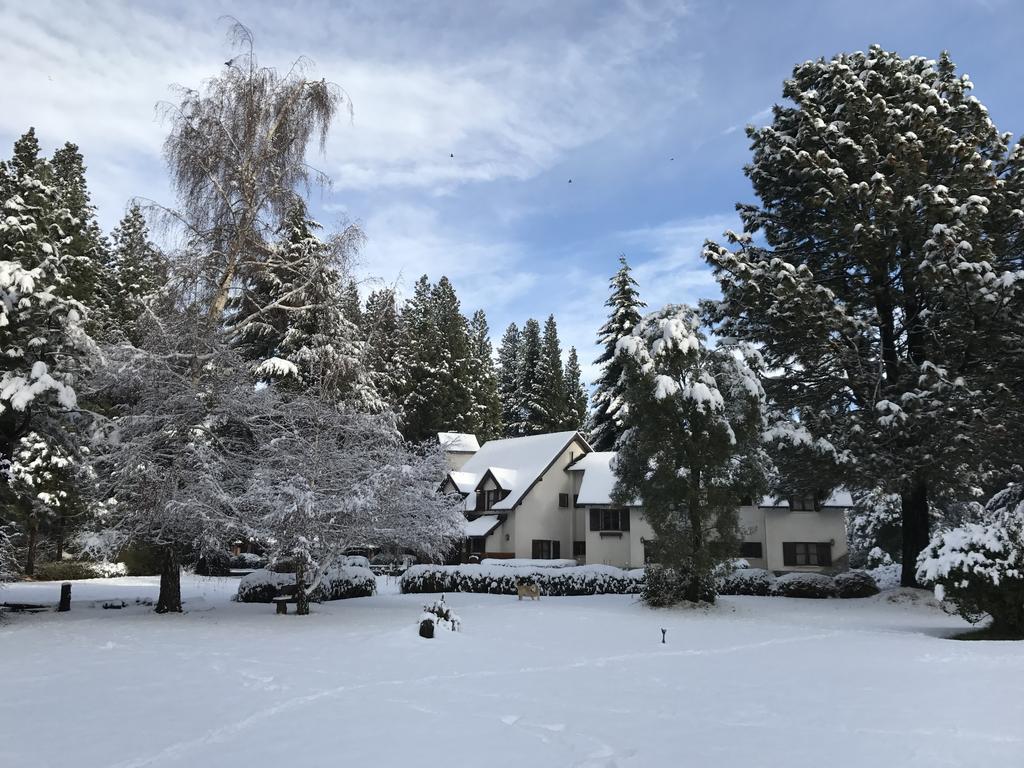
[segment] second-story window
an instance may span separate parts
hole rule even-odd
[[[817,511],[819,507],[816,493],[810,492],[803,492],[790,497],[789,501],[790,511]]]
[[[488,510],[492,509],[495,504],[502,498],[500,490],[496,489],[486,490],[486,496],[485,509]]]

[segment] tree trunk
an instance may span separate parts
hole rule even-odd
[[[34,575],[38,537],[38,525],[35,512],[30,512],[27,518],[26,525],[27,542],[26,540],[26,563],[24,571],[26,575],[30,576]]]
[[[296,615],[309,615],[309,598],[306,587],[305,568],[305,564],[299,563],[296,568]]]
[[[928,487],[925,480],[917,478],[909,490],[901,494],[902,518],[902,559],[901,586],[918,587],[916,572],[918,555],[928,546],[930,538],[928,499]]]
[[[155,609],[156,613],[182,613],[181,588],[180,576],[181,570],[177,554],[173,547],[168,546],[163,549],[161,566],[160,583],[160,590],[157,605]]]
[[[58,516],[55,534],[55,559],[59,562],[63,559],[65,530],[65,514],[62,509]]]

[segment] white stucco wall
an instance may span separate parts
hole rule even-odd
[[[830,508],[817,511],[791,511],[787,509],[764,509],[766,539],[765,543],[766,567],[774,571],[820,571],[825,569],[815,566],[796,567],[784,565],[783,542],[802,542],[831,543],[833,568],[845,567],[847,554],[845,510],[836,508]]]
[[[584,521],[587,553],[586,562],[590,564],[603,564],[623,568],[642,568],[644,563],[644,541],[654,539],[653,531],[643,515],[642,508],[630,508],[630,530],[622,532],[618,535],[614,532],[589,531],[589,510],[584,511]]]

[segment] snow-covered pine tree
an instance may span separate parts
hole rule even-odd
[[[432,287],[427,276],[423,275],[415,284],[413,294],[404,304],[399,315],[399,360],[402,372],[402,389],[400,403],[402,432],[406,439],[415,443],[425,441],[441,430],[443,393],[437,390],[441,379],[439,372],[444,364],[441,351],[443,343],[432,304]]]
[[[149,238],[149,231],[143,211],[137,203],[132,203],[125,215],[111,234],[110,259],[110,270],[113,274],[114,289],[109,297],[107,312],[109,328],[108,333],[119,330],[132,339],[132,326],[142,312],[146,300],[154,295],[167,280],[168,266],[166,257]]]
[[[582,374],[577,353],[575,347],[570,347],[564,374],[566,400],[564,408],[564,418],[559,430],[583,430],[587,417],[587,404],[588,400],[586,390],[582,381]]]
[[[479,438],[481,443],[502,436],[502,407],[487,320],[483,310],[477,310],[472,316],[469,326],[469,336],[473,391],[473,406],[474,420],[469,429]]]
[[[358,328],[362,326],[363,322],[363,311],[357,282],[353,277],[349,277],[342,282],[341,293],[341,303],[345,317],[354,327]]]
[[[365,362],[374,385],[381,397],[388,407],[397,412],[399,405],[398,400],[402,387],[402,372],[399,363],[399,337],[398,314],[395,292],[390,287],[370,292],[362,318],[361,334],[366,344]]]
[[[316,382],[322,389],[319,394],[333,402],[345,401],[363,409],[379,411],[383,406],[374,388],[363,358],[365,352],[359,329],[347,317],[341,271],[350,260],[347,251],[356,238],[332,238],[325,243],[314,232],[320,226],[308,218],[305,205],[296,200],[283,230],[281,239],[270,248],[265,262],[250,268],[251,276],[230,303],[232,310],[227,326],[242,356],[252,362],[254,374],[259,380],[304,389]]]
[[[544,398],[538,386],[539,370],[543,353],[541,332],[539,323],[533,318],[526,320],[522,331],[518,369],[517,389],[519,397],[518,422],[513,425],[512,432],[516,435],[538,434],[545,431],[546,415]]]
[[[783,413],[800,415],[787,434],[823,439],[855,460],[845,468],[848,482],[901,495],[903,584],[914,585],[916,558],[929,540],[929,499],[965,497],[986,484],[992,466],[1020,453],[1022,397],[1005,364],[1021,346],[1018,335],[1021,300],[1021,182],[1015,178],[1007,142],[946,54],[937,62],[918,57],[904,58],[874,45],[871,50],[798,64],[783,90],[792,105],[776,106],[771,125],[748,129],[754,156],[746,171],[762,203],[739,206],[745,233],[728,236],[735,250],[708,243],[703,254],[715,270],[724,296],[716,311],[719,334],[761,344],[772,376],[769,393]],[[766,248],[752,238],[762,234]]]
[[[611,292],[605,304],[610,310],[608,319],[598,332],[598,343],[604,349],[595,362],[600,370],[592,396],[592,410],[588,427],[591,443],[596,451],[613,450],[617,439],[622,432],[622,416],[618,413],[622,398],[622,387],[621,382],[622,364],[615,354],[617,340],[630,334],[640,319],[640,311],[645,305],[639,298],[636,282],[624,255],[619,257],[620,267],[610,281]]]
[[[51,161],[52,183],[57,193],[57,205],[67,210],[71,217],[64,233],[66,240],[63,251],[68,277],[68,292],[70,297],[80,302],[87,310],[87,330],[94,336],[106,325],[106,315],[114,293],[114,281],[109,268],[109,246],[96,220],[96,210],[90,199],[86,182],[84,158],[75,144],[67,143],[55,152]]]
[[[564,373],[561,357],[561,348],[554,315],[550,315],[545,323],[541,343],[541,353],[538,361],[536,378],[534,382],[533,399],[539,407],[533,418],[533,432],[551,432],[559,430],[566,420],[567,397]]]
[[[623,365],[624,427],[614,468],[617,480],[612,498],[625,506],[639,500],[656,536],[656,565],[649,574],[645,597],[651,604],[669,604],[680,601],[715,600],[714,572],[737,552],[737,510],[743,497],[756,495],[765,488],[770,466],[761,441],[765,423],[765,395],[759,379],[763,368],[761,357],[749,344],[708,346],[698,313],[685,305],[670,306],[644,317],[629,336],[621,338],[616,352]]]
[[[472,432],[476,422],[474,411],[473,393],[476,385],[476,379],[470,347],[468,323],[461,311],[461,305],[453,285],[447,277],[442,276],[431,291],[431,308],[440,337],[440,364],[436,372],[437,380],[435,386],[441,397],[439,420],[436,431]]]
[[[517,325],[513,321],[505,330],[499,347],[497,369],[499,394],[501,401],[501,412],[502,432],[505,437],[518,436],[518,429],[522,422],[521,412],[522,400],[520,389],[521,333]]]

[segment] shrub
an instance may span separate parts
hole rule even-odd
[[[972,623],[976,623],[987,615],[992,617],[992,633],[1009,637],[1024,637],[1024,483],[1011,483],[1007,488],[995,495],[985,508],[990,520],[985,524],[970,523],[938,534],[921,554],[918,561],[917,578],[923,583],[934,585],[936,597],[940,600],[952,599],[959,614]]]
[[[531,581],[539,586],[542,594],[550,596],[573,596],[611,593],[628,594],[639,593],[644,578],[642,570],[626,571],[609,566],[595,565],[550,569],[523,566],[517,567],[474,565],[444,566],[436,565],[415,565],[406,570],[400,581],[401,593],[440,593],[463,592],[515,595],[517,581]]]
[[[687,600],[693,577],[689,573],[673,568],[656,565],[650,565],[646,568],[641,593],[642,600],[652,607],[666,607],[678,604]],[[706,602],[714,602],[717,590],[713,577],[698,586],[698,600]]]
[[[721,580],[718,591],[724,595],[742,595],[765,596],[769,595],[775,578],[768,570],[753,568],[741,568],[727,575]]]
[[[194,573],[201,576],[226,576],[230,575],[231,564],[230,563],[230,556],[226,551],[220,550],[211,550],[200,555],[195,564]]]
[[[429,620],[433,622],[436,627],[453,631],[458,631],[461,627],[461,619],[446,605],[443,594],[439,599],[424,607],[420,621]]]
[[[38,564],[35,569],[34,577],[39,580],[48,581],[66,581],[98,578],[99,574],[92,563],[79,561],[63,560]]]
[[[230,557],[229,562],[230,568],[239,570],[250,569],[254,570],[265,568],[268,562],[266,557],[250,553],[239,553]]]
[[[817,573],[788,573],[776,579],[772,589],[772,594],[787,597],[793,597],[823,599],[835,596],[836,592],[836,587],[834,579],[828,575]]]
[[[314,601],[325,601],[370,596],[376,592],[376,581],[373,573],[366,568],[339,566],[328,570],[311,597]],[[259,569],[241,578],[236,599],[240,602],[250,602],[269,603],[278,593],[280,588],[295,584],[295,573],[281,573],[264,569]]]
[[[127,547],[119,553],[118,560],[124,563],[128,576],[140,576],[159,575],[161,568],[162,556],[158,548],[138,542]]]
[[[874,577],[870,573],[860,570],[852,570],[836,574],[834,578],[836,593],[839,598],[860,598],[872,596],[879,593],[879,588]]]

